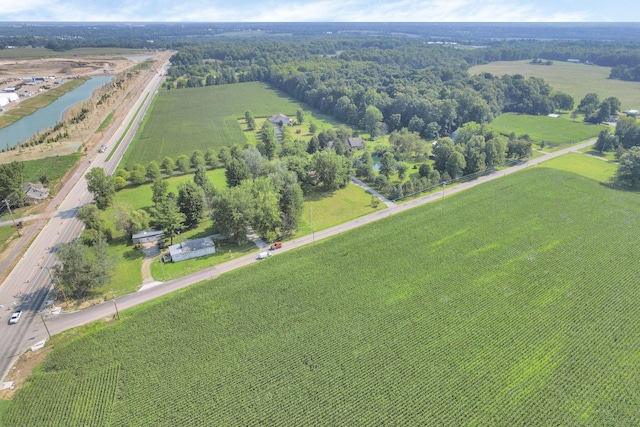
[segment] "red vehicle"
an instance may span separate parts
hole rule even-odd
[[[270,247],[270,250],[273,250],[278,249],[282,247],[282,243],[280,242],[275,242],[277,243],[273,243]]]

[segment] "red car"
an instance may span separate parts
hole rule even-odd
[[[273,243],[270,247],[270,250],[273,250],[278,249],[282,247],[282,243],[278,242],[275,242],[277,243]]]

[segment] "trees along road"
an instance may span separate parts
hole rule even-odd
[[[271,257],[266,260],[258,261],[257,254],[253,253],[230,261],[183,277],[153,286],[128,295],[93,306],[77,312],[52,316],[47,319],[48,328],[52,334],[59,333],[71,328],[97,320],[114,317],[117,312],[152,300],[156,298],[205,280],[211,279],[226,272],[258,262],[277,262],[277,258]],[[285,243],[274,255],[294,249],[338,234],[423,204],[442,199],[445,194],[450,195],[538,164],[542,162],[588,146],[594,143],[594,139],[569,148],[545,155],[502,171],[483,176],[473,181],[463,183],[423,197],[370,214],[334,227],[316,232]],[[47,338],[43,330],[34,334],[36,341]]]
[[[72,313],[53,315],[43,312],[41,318],[40,311],[52,284],[47,270],[52,267],[56,259],[50,248],[61,242],[67,242],[79,235],[83,225],[74,217],[78,208],[92,200],[83,177],[89,168],[85,165],[69,182],[73,186],[58,208],[58,212],[43,229],[0,289],[0,303],[6,307],[0,309],[0,331],[0,379],[4,377],[19,355],[35,344],[48,338],[48,334],[56,334],[71,328],[100,319],[113,317],[118,311],[127,309],[180,289],[238,268],[257,262],[257,255],[251,254],[230,261],[180,278],[156,285],[122,297]],[[501,171],[494,172],[471,181],[445,188],[441,191],[401,204],[396,204],[386,209],[288,242],[274,254],[279,254],[372,222],[380,219],[470,188],[593,144],[594,139],[571,147],[539,157]],[[91,166],[103,167],[108,174],[112,174],[125,151],[153,97],[149,96],[145,104],[110,161],[106,162],[107,153],[96,153],[92,160]],[[161,76],[156,74],[109,142],[109,146],[113,148],[125,131],[146,94],[154,94],[161,82]],[[7,325],[11,314],[13,301],[26,311],[17,325]],[[277,262],[272,258],[259,262]],[[14,297],[19,291],[24,295],[20,298]]]
[[[153,75],[132,108],[110,139],[108,145],[114,152],[110,161],[106,160],[110,150],[104,153],[94,152],[89,155],[89,160],[82,165],[68,181],[64,188],[48,205],[56,210],[29,246],[27,250],[0,287],[0,380],[5,377],[10,368],[16,360],[25,350],[48,337],[44,322],[51,316],[44,317],[42,310],[52,286],[52,274],[51,269],[56,262],[56,255],[52,250],[60,243],[71,241],[81,233],[84,225],[75,217],[79,208],[92,200],[92,195],[88,192],[84,175],[92,167],[103,167],[108,174],[112,174],[125,151],[161,82],[163,73],[151,70]],[[7,320],[18,306],[24,312],[18,324],[9,325]],[[127,132],[117,149],[116,143]],[[137,116],[135,115],[144,100],[144,105]]]

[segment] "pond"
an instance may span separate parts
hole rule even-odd
[[[0,148],[8,149],[28,140],[33,136],[57,124],[62,118],[65,111],[69,108],[90,98],[93,94],[94,90],[110,82],[113,77],[110,75],[103,75],[93,77],[73,90],[65,94],[50,104],[4,128],[0,129]]]

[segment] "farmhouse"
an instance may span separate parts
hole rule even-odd
[[[185,260],[215,253],[215,245],[211,237],[206,237],[198,239],[192,240],[169,246],[170,255],[173,262],[177,262]]]
[[[281,113],[278,113],[268,118],[268,121],[272,123],[275,126],[291,125],[291,119],[287,116]]]
[[[33,183],[27,182],[29,183],[24,184],[25,193],[25,202],[30,203],[36,204],[49,197],[49,189],[45,187],[41,184]]]
[[[132,240],[133,244],[156,243],[160,242],[164,238],[164,234],[162,230],[149,229],[151,230],[144,230],[136,232],[132,234]]]
[[[346,139],[350,149],[363,149],[364,147],[364,142],[362,138],[358,137],[350,137]]]

